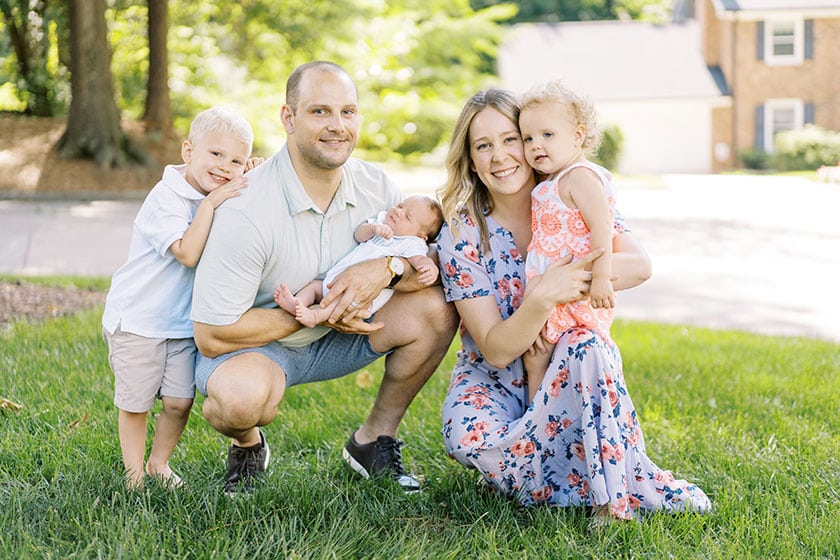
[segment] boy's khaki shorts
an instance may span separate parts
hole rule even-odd
[[[191,399],[195,396],[195,383],[194,370],[197,350],[193,338],[181,339],[153,339],[122,331],[118,328],[113,334],[103,331],[103,335],[109,348],[109,362],[115,376],[115,389],[114,404],[120,409],[129,412],[140,413],[150,411],[158,397],[169,397]]]

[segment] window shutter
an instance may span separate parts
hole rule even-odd
[[[803,118],[804,124],[815,124],[814,115],[814,103],[804,103],[804,113]]]
[[[764,21],[757,21],[757,60],[764,60]]]
[[[808,19],[804,21],[804,59],[813,59],[813,19]]]
[[[764,150],[764,108],[762,104],[755,107],[755,140],[754,145],[756,149]]]

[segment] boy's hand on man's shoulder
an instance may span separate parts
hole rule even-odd
[[[227,199],[240,196],[240,189],[246,188],[248,185],[248,181],[246,177],[242,176],[234,179],[214,190],[206,196],[206,200],[216,209]]]
[[[245,173],[253,169],[264,162],[266,160],[261,157],[254,157],[247,160],[245,166]]]

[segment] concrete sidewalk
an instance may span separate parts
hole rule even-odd
[[[674,175],[657,179],[656,185],[625,182],[618,183],[618,205],[637,237],[650,253],[654,267],[654,277],[643,286],[621,293],[616,314],[621,318],[744,330],[760,333],[816,337],[840,342],[840,301],[836,287],[840,272],[840,221],[836,217],[840,203],[840,187],[796,178]],[[0,273],[23,275],[61,274],[109,277],[126,259],[132,221],[142,201],[138,200],[40,201],[0,200]],[[394,177],[407,193],[422,192],[430,194],[444,180],[442,173],[393,172]]]

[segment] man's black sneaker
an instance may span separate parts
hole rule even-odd
[[[383,476],[394,479],[406,493],[413,493],[420,490],[420,482],[415,478],[404,471],[401,456],[401,446],[403,442],[390,436],[384,435],[379,436],[376,441],[366,444],[357,444],[354,431],[343,450],[343,458],[354,470],[365,478],[373,476]]]
[[[239,493],[253,491],[256,480],[264,474],[270,458],[270,450],[263,431],[259,429],[260,443],[247,447],[242,447],[232,444],[229,449],[227,461],[227,472],[225,476],[225,493],[231,497],[235,496]]]

